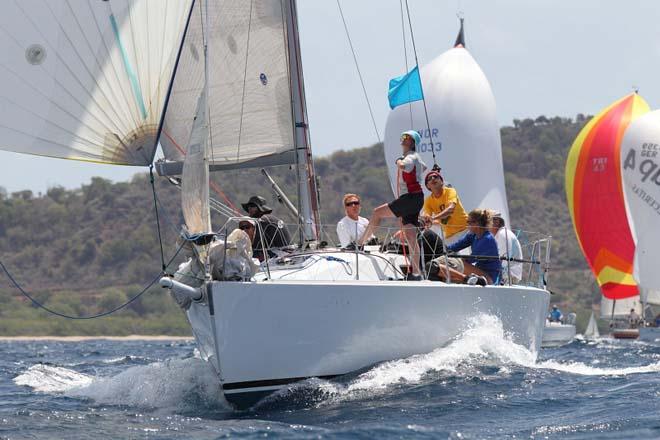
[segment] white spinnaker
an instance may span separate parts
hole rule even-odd
[[[155,148],[156,134],[192,0],[137,0],[81,1],[54,0],[40,1],[8,0],[3,2],[0,20],[0,149],[22,153],[123,165],[145,165],[150,163]]]
[[[416,149],[430,169],[433,163],[429,139],[433,140],[438,164],[446,181],[454,186],[466,210],[477,208],[491,208],[499,211],[508,219],[508,206],[506,196],[499,126],[497,121],[495,100],[488,81],[480,67],[465,48],[451,48],[420,69],[420,73],[429,116],[431,133],[428,129],[422,101],[400,106],[391,111],[387,120],[384,145],[385,157],[394,191],[396,194],[396,170],[394,162],[401,155],[400,136],[403,131],[411,129],[417,130],[422,136],[422,145]],[[412,125],[410,114],[412,108]]]
[[[660,258],[660,109],[641,116],[632,122],[625,132],[621,146],[621,160],[623,187],[628,219],[636,247],[634,263],[634,276],[640,288],[640,294],[642,301],[652,304],[660,304],[660,271],[657,266]]]
[[[601,304],[600,315],[602,319],[610,319],[612,316],[621,318],[629,315],[632,308],[640,316],[642,316],[642,304],[639,296],[616,300],[613,311],[613,300],[607,298],[603,296],[601,299]]]
[[[209,58],[211,74],[209,108],[210,131],[209,159],[211,164],[229,166],[262,157],[293,150],[293,129],[286,35],[286,25],[281,0],[246,1],[242,0],[220,0],[208,3],[210,30]],[[185,155],[185,143],[190,135],[197,100],[204,84],[203,27],[207,0],[199,0],[195,6],[183,50],[166,116],[161,143],[166,159],[180,161]]]

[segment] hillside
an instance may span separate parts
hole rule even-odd
[[[45,303],[62,312],[85,315],[108,309],[136,293],[159,272],[160,262],[152,197],[148,174],[136,176],[131,182],[114,183],[98,178],[76,190],[71,191],[56,187],[37,195],[25,190],[7,195],[0,190],[0,259],[12,272],[23,286]],[[576,119],[539,117],[514,122],[514,126],[502,128],[503,153],[510,210],[514,228],[542,232],[553,236],[553,268],[549,280],[550,287],[556,294],[552,299],[570,309],[581,310],[583,316],[598,297],[598,290],[579,250],[568,213],[563,187],[564,161],[572,141],[587,119],[579,114]],[[111,317],[87,322],[76,322],[50,317],[32,307],[11,286],[6,276],[0,273],[0,335],[21,334],[103,334],[152,333],[181,334],[187,331],[182,315],[161,289],[155,287],[129,308]],[[358,192],[363,198],[363,213],[367,213],[376,205],[392,198],[381,144],[369,147],[337,152],[314,162],[320,182],[322,221],[331,225],[344,214],[340,199],[345,192]],[[261,194],[286,218],[285,210],[277,204],[265,179],[258,170],[242,170],[213,175],[213,179],[236,206],[253,194]],[[179,206],[179,191],[164,179],[157,178],[157,192],[162,205],[161,222],[166,254],[172,255],[177,231],[182,221]],[[295,173],[286,166],[270,170],[273,177],[288,194],[294,194]],[[221,224],[221,218],[214,219],[215,227]]]

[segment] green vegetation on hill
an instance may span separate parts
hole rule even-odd
[[[151,190],[147,174],[135,176],[131,182],[114,183],[97,177],[76,191],[53,187],[43,194],[21,191],[9,195],[0,190],[0,259],[27,290],[53,309],[73,315],[87,315],[110,309],[138,292],[156,276],[160,269],[160,258]],[[580,114],[576,119],[543,117],[514,121],[514,126],[502,128],[503,156],[512,227],[553,235],[553,265],[548,285],[556,294],[552,300],[588,319],[588,311],[599,296],[599,291],[579,249],[569,215],[564,192],[564,163],[570,145],[587,118]],[[34,307],[13,288],[5,275],[0,273],[0,335],[129,334],[189,334],[184,316],[164,291],[156,285],[128,308],[110,317],[89,321],[72,321],[50,316]],[[322,223],[333,224],[344,214],[340,198],[347,192],[358,192],[363,200],[363,215],[367,215],[373,207],[392,198],[382,147],[379,143],[370,147],[338,152],[315,161],[320,186]],[[271,189],[259,170],[241,170],[214,174],[213,179],[237,208],[253,194],[263,195],[286,221],[294,221],[276,201]],[[163,207],[161,221],[166,257],[174,253],[177,230],[182,221],[179,205],[180,192],[165,179],[157,178],[157,192]],[[269,171],[277,183],[289,194],[295,194],[295,172],[288,167],[278,167]],[[222,224],[223,218],[213,218],[216,228]]]

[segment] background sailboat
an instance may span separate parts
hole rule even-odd
[[[631,122],[649,110],[648,105],[636,92],[615,102],[591,119],[578,135],[569,152],[565,171],[567,201],[580,247],[600,286],[604,298],[601,308],[601,315],[618,316],[623,311],[626,315],[638,300],[638,287],[632,275],[635,246],[628,222],[621,183],[620,154],[621,143],[625,130]]]
[[[643,310],[641,314],[651,327],[640,327],[640,339],[651,340],[660,339],[660,328],[656,327],[655,317],[660,311],[660,272],[657,265],[660,260],[660,179],[660,111],[656,110],[640,117],[631,123],[624,136],[621,148],[621,169],[623,181],[623,190],[630,227],[635,244],[634,265],[634,277],[638,284]]]

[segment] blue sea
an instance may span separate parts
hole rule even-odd
[[[635,341],[577,340],[565,347],[544,350],[537,356],[510,341],[493,320],[487,320],[468,330],[449,345],[423,355],[386,362],[336,381],[310,380],[290,387],[248,411],[235,412],[223,399],[212,369],[198,357],[193,341],[114,341],[100,340],[77,342],[45,341],[0,342],[0,439],[67,439],[136,438],[159,439],[188,438],[203,439],[234,438],[422,438],[479,439],[483,438],[580,439],[660,438],[660,347]]]

